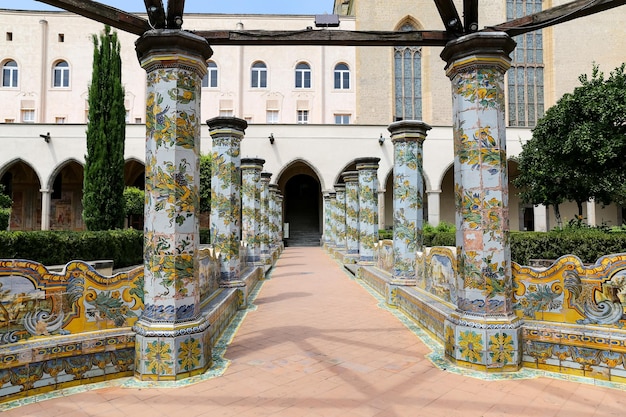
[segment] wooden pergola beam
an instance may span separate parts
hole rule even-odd
[[[167,27],[170,29],[179,29],[182,27],[183,19],[183,15],[185,0],[168,0],[167,13]]]
[[[572,2],[558,6],[530,15],[483,29],[488,30],[501,31],[506,33],[510,36],[515,36],[554,25],[590,15],[624,5],[626,0],[577,0]]]
[[[409,31],[405,32],[395,31],[359,31],[325,30],[276,31],[254,30],[245,31],[237,30],[217,30],[213,31],[192,31],[197,35],[203,37],[212,45],[317,45],[340,46],[444,46],[454,37],[445,31]]]
[[[459,35],[463,33],[463,25],[460,18],[457,10],[454,4],[453,0],[433,0],[436,6],[446,29],[448,32]]]
[[[153,28],[158,29],[164,29],[166,26],[166,17],[164,8],[162,0],[144,0],[144,2],[150,23]]]
[[[478,0],[463,0],[463,22],[465,33],[477,32],[478,28]]]
[[[43,3],[69,11],[110,26],[120,30],[138,35],[141,35],[151,29],[147,20],[137,16],[109,6],[90,0],[35,0]]]

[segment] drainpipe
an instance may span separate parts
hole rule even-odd
[[[47,86],[46,82],[47,76],[47,69],[48,31],[48,23],[44,18],[38,22],[41,24],[42,31],[41,42],[41,57],[40,90],[39,123],[45,123],[47,95]]]

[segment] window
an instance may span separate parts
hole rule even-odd
[[[66,118],[64,117],[55,117],[55,123],[58,124],[65,124]]]
[[[349,69],[347,65],[342,63],[335,66],[334,73],[334,89],[350,89],[350,74]]]
[[[58,36],[58,42],[63,43],[64,41],[64,35],[63,33],[59,33]]]
[[[233,117],[233,110],[226,110],[222,109],[221,111],[220,109],[219,116],[222,117]]]
[[[335,114],[335,124],[350,124],[350,115],[348,114]]]
[[[11,32],[6,32],[6,41],[12,41],[13,39],[13,33]]]
[[[9,119],[5,119],[4,122],[5,123],[14,123],[15,121],[14,119],[8,118]]]
[[[279,111],[277,110],[267,110],[266,113],[266,123],[270,124],[274,124],[279,122]]]
[[[69,87],[69,76],[70,72],[68,63],[65,61],[60,61],[54,66],[53,75],[53,87]]]
[[[311,70],[309,65],[305,63],[300,63],[296,65],[295,78],[295,88],[311,88]]]
[[[2,87],[18,87],[18,67],[16,62],[12,60],[8,60],[3,66],[2,77]]]
[[[509,126],[521,126],[534,127],[544,113],[544,74],[543,51],[542,31],[538,30],[514,37],[517,44],[515,51],[511,54],[512,59],[511,66],[507,74],[508,100],[508,120]],[[507,0],[507,19],[510,20],[523,17],[530,14],[540,12],[542,8],[542,0]]]
[[[253,64],[251,71],[251,88],[267,88],[267,69],[266,65],[262,62],[257,62]]]
[[[306,124],[308,123],[309,111],[307,110],[298,110],[297,117],[297,123],[300,124]]]
[[[207,70],[208,70],[207,74],[203,77],[202,82],[202,87],[207,88],[216,88],[218,85],[217,79],[218,75],[218,69],[216,64],[212,61],[210,61],[207,66]]]
[[[33,109],[22,109],[21,113],[22,117],[22,122],[25,123],[34,123],[35,121],[35,110]]]
[[[394,120],[418,120],[422,118],[421,53],[421,49],[416,47],[394,47],[394,91],[395,99]],[[411,24],[406,24],[401,27],[401,31],[407,31],[416,30]]]
[[[141,124],[142,122],[142,118],[140,117],[136,117],[135,120],[135,124]]]

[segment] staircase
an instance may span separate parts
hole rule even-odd
[[[305,246],[320,246],[321,242],[321,234],[315,229],[307,228],[301,229],[299,230],[291,229],[289,238],[285,240],[285,245],[290,247]]]

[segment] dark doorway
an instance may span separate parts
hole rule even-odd
[[[319,246],[321,237],[320,222],[321,189],[318,181],[309,175],[303,174],[299,174],[290,178],[285,185],[285,222],[289,224],[289,238],[285,241],[288,246]]]

